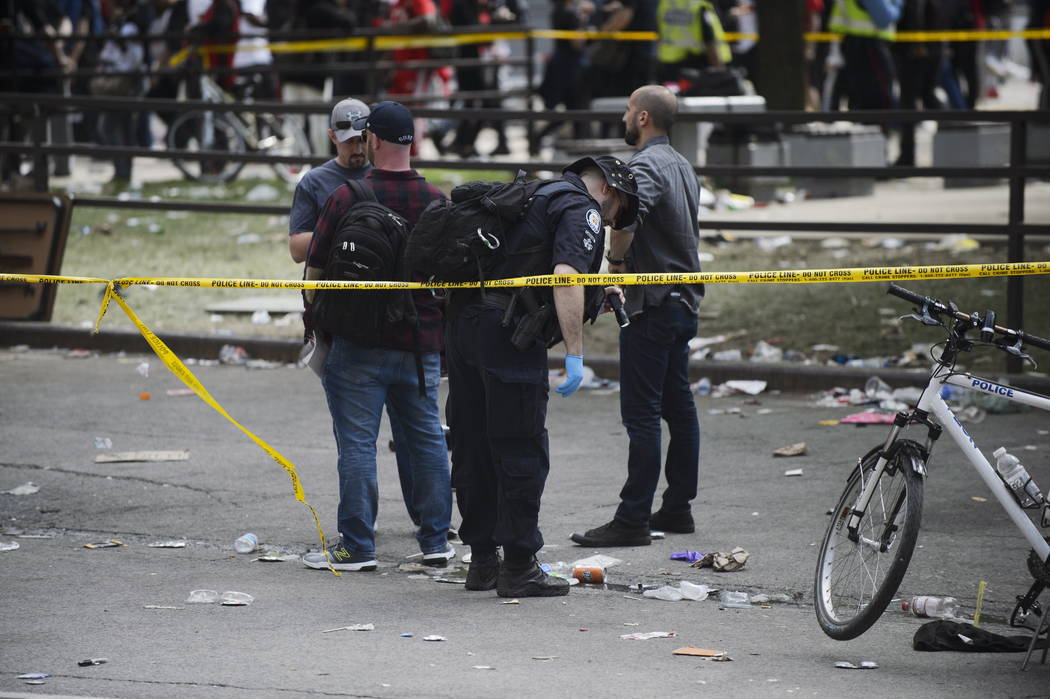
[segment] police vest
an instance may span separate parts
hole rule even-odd
[[[830,32],[856,36],[875,37],[891,41],[895,39],[896,30],[894,23],[884,28],[877,27],[868,12],[859,4],[858,0],[835,0],[828,26]]]
[[[731,62],[732,55],[718,16],[709,0],[660,0],[657,11],[657,28],[659,33],[658,60],[662,63],[678,63],[694,55],[703,55],[705,48],[701,20],[701,13],[706,10],[712,19],[712,27],[720,59],[725,63]]]

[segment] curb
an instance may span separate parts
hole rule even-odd
[[[837,387],[860,388],[875,374],[893,386],[923,385],[928,370],[914,369],[821,366],[790,363],[726,362],[691,360],[688,367],[691,381],[706,376],[716,385],[728,380],[765,380],[768,389],[789,392],[811,392]],[[152,353],[149,345],[137,331],[116,329],[95,334],[89,329],[22,321],[0,321],[0,346],[26,345],[36,348],[81,348],[107,352]],[[262,338],[251,336],[212,336],[163,332],[157,334],[179,358],[217,358],[223,344],[243,347],[250,358],[291,363],[297,362],[302,343],[297,340]],[[1030,374],[994,374],[990,376],[1010,385],[1050,395],[1050,377]],[[598,376],[614,380],[619,378],[619,360],[613,356],[591,356],[586,362]],[[551,367],[560,368],[561,358],[552,357]]]

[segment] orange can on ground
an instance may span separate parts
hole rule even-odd
[[[578,566],[573,569],[573,576],[582,583],[599,584],[604,582],[605,578],[605,572],[603,568],[599,567],[590,567]]]

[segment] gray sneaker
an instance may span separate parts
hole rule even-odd
[[[368,556],[355,553],[344,547],[341,541],[327,548],[327,559],[324,551],[307,553],[301,557],[305,566],[314,569],[328,569],[330,560],[331,566],[334,570],[358,572],[363,571],[374,571],[377,567],[377,562],[374,555]]]
[[[456,551],[454,547],[450,544],[446,544],[445,550],[428,553],[424,553],[422,560],[422,565],[434,567],[446,567],[449,561],[455,557]]]

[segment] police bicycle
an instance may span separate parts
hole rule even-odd
[[[1032,362],[1024,350],[1025,345],[1050,350],[1050,340],[997,325],[995,312],[965,314],[956,305],[923,296],[891,283],[887,292],[914,304],[916,313],[906,316],[927,325],[943,327],[948,334],[915,409],[898,413],[886,441],[858,459],[828,524],[819,552],[814,585],[815,609],[819,624],[829,637],[847,641],[867,631],[878,619],[897,590],[909,564],[920,528],[924,480],[933,445],[944,432],[957,444],[1032,548],[1027,563],[1034,582],[1027,594],[1018,597],[1011,619],[1011,626],[1038,619],[1025,665],[1050,614],[1043,614],[1037,598],[1050,583],[1050,545],[1011,490],[972,440],[941,395],[942,387],[948,385],[999,396],[1012,402],[1050,411],[1050,398],[1015,388],[954,369],[958,355],[983,344]],[[924,426],[927,433],[925,444],[899,437],[903,429],[910,425]],[[1050,528],[1050,503],[1040,502],[1030,506],[1041,509],[1040,526]],[[976,330],[980,337],[967,337]]]

